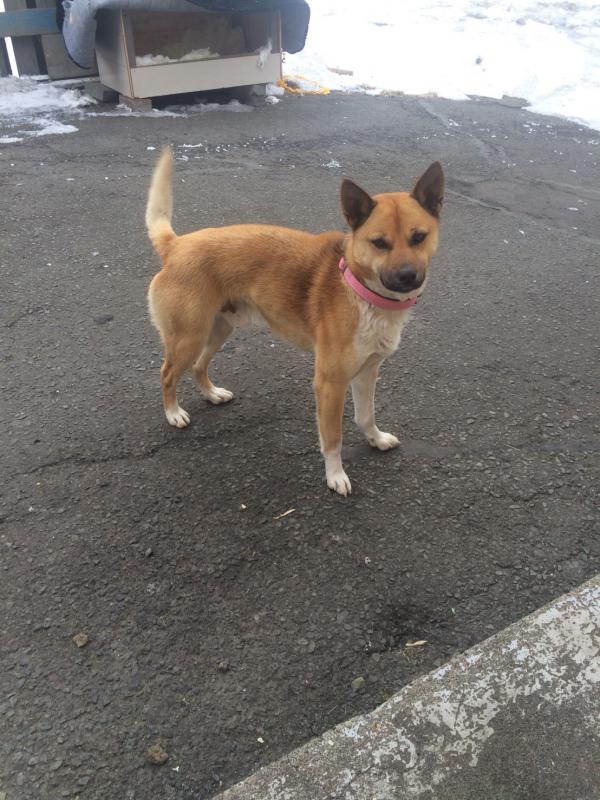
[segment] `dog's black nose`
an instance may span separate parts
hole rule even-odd
[[[403,267],[397,274],[397,281],[399,284],[404,286],[408,289],[412,288],[416,285],[417,281],[417,273],[415,269],[411,267]]]
[[[404,266],[398,270],[384,270],[380,275],[381,282],[387,289],[397,292],[408,292],[417,288],[424,282],[419,277],[417,271],[411,266]]]

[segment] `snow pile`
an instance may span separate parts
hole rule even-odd
[[[26,136],[42,136],[74,132],[78,130],[75,126],[63,123],[54,118],[57,113],[78,111],[96,102],[80,92],[31,78],[7,77],[0,79],[0,121],[3,131],[8,131],[8,135],[0,136],[0,144],[5,144],[22,141]]]
[[[298,74],[327,88],[346,91],[393,92],[464,99],[470,95],[500,97],[504,94],[528,99],[532,111],[569,117],[600,129],[600,4],[595,0],[555,3],[545,0],[522,0],[515,2],[488,0],[407,0],[393,4],[385,0],[372,0],[366,4],[341,0],[324,0],[311,6],[312,16],[306,47],[301,53],[286,56],[285,73]]]
[[[95,105],[96,101],[77,90],[70,89],[64,86],[49,83],[45,78],[21,78],[9,77],[0,79],[0,145],[22,142],[24,138],[75,132],[79,129],[74,125],[59,121],[56,117],[59,113],[74,115],[79,118],[86,116],[186,117],[192,114],[216,111],[239,112],[248,112],[253,110],[252,106],[245,105],[236,100],[232,100],[227,104],[198,102],[185,105],[172,105],[162,109],[154,109],[148,112],[136,112],[121,104],[112,110],[99,112],[88,110],[88,106]],[[166,63],[158,61],[154,63]]]
[[[13,117],[17,116],[26,117],[32,113],[38,114],[59,111],[70,111],[95,103],[93,99],[77,91],[31,78],[8,77],[0,79],[0,117],[7,116]]]

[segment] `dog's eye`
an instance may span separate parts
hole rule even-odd
[[[423,232],[417,232],[412,235],[410,242],[411,245],[416,245],[421,243],[427,238],[427,233]]]
[[[372,239],[371,242],[376,249],[385,250],[389,250],[390,246],[388,242],[382,237],[377,237],[379,238]]]

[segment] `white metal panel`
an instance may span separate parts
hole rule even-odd
[[[270,53],[261,69],[257,54],[238,57],[208,59],[196,61],[190,61],[131,68],[131,78],[135,97],[143,98],[180,93],[232,87],[263,83],[277,82],[281,77],[281,53]]]
[[[112,11],[104,10],[99,14],[96,38],[96,56],[100,79],[103,84],[127,96],[133,97],[133,86],[130,78],[127,48],[127,38],[125,34],[126,19],[121,11]]]

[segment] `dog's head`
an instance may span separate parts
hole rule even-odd
[[[351,229],[346,248],[346,258],[356,277],[374,291],[392,297],[408,298],[418,296],[424,288],[430,261],[437,249],[438,241],[439,216],[443,202],[444,176],[440,162],[434,162],[417,182],[412,192],[389,193],[372,196],[351,181],[344,179],[341,190],[341,200],[343,212]]]

